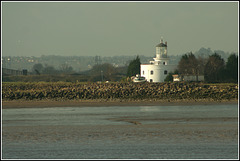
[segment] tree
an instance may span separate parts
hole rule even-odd
[[[226,69],[227,77],[228,77],[227,79],[231,81],[237,82],[238,80],[238,56],[235,54],[231,54],[228,58],[226,65]]]
[[[189,54],[186,54],[182,56],[181,60],[180,60],[178,65],[178,69],[181,74],[190,75],[197,75],[199,72],[198,67],[199,69],[198,65],[198,61],[194,55],[193,55],[191,51]]]
[[[171,72],[168,74],[164,80],[166,82],[173,82],[173,75],[175,74],[179,74],[179,71],[176,69],[173,73]]]
[[[140,74],[140,64],[141,64],[139,56],[137,56],[136,59],[132,60],[129,64],[127,72],[127,77],[135,76],[136,74]]]
[[[199,76],[200,75],[204,75],[204,69],[207,62],[208,61],[207,58],[204,58],[199,56],[197,60],[198,60],[198,68],[197,68]]]
[[[60,65],[60,72],[65,73],[72,73],[73,71],[73,70],[72,66],[70,66],[67,64],[64,64]]]
[[[183,55],[180,61],[179,60],[178,69],[180,74],[187,75],[192,75],[196,76],[197,81],[198,81],[198,77],[199,75],[203,75],[204,74],[204,70],[206,62],[206,59],[199,56],[198,57],[197,59],[191,51],[189,54],[187,54]]]
[[[47,66],[43,69],[43,73],[46,74],[56,74],[59,72],[52,66]]]
[[[222,57],[216,53],[210,56],[209,57],[206,65],[204,69],[204,72],[205,80],[211,82],[220,82],[224,80],[224,70],[225,64],[224,59],[220,58]]]
[[[173,82],[173,75],[172,77],[173,73],[171,71],[166,77],[164,80],[166,82]]]
[[[38,74],[42,73],[42,72],[44,68],[42,64],[40,63],[36,64],[34,64],[33,68],[33,72],[36,72]]]
[[[116,72],[116,71],[115,67],[111,64],[107,63],[103,63],[105,64],[94,65],[91,71],[92,79],[92,81],[97,81],[108,80],[112,81],[113,80],[113,76]]]

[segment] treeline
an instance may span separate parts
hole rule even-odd
[[[56,69],[52,66],[45,65],[45,67],[41,64],[35,64],[33,67],[33,71],[35,71],[35,74],[40,76],[43,77],[53,77],[50,81],[55,81],[53,82],[60,81],[65,81],[59,76],[63,76],[66,77],[66,81],[71,82],[81,81],[88,82],[108,81],[120,81],[126,74],[126,72],[127,66],[123,67],[116,67],[111,64],[107,63],[102,63],[104,64],[97,64],[92,67],[93,68],[84,72],[78,73],[75,72],[72,67],[66,64],[61,65],[59,69],[58,70]]]
[[[32,68],[32,73],[23,76],[6,75],[3,76],[3,82],[35,82],[39,81],[52,82],[64,81],[62,82],[101,82],[110,81],[114,82],[119,81],[126,77],[127,69],[128,66],[123,66],[117,67],[109,63],[97,64],[95,65],[89,70],[81,72],[77,72],[73,70],[72,66],[65,64],[60,65],[58,69],[51,65],[46,65],[48,64],[43,65],[40,63],[36,64],[34,64]]]
[[[136,58],[130,61],[128,65],[120,67],[117,67],[109,63],[98,64],[94,65],[91,69],[80,73],[76,73],[71,66],[67,64],[63,64],[57,69],[50,65],[45,64],[44,66],[40,63],[33,65],[32,70],[36,76],[26,76],[22,77],[18,76],[4,76],[2,81],[11,82],[16,81],[31,82],[40,81],[55,82],[59,81],[74,82],[87,82],[110,81],[126,81],[130,79],[125,79],[140,73],[140,65],[141,63],[138,55]],[[235,54],[230,54],[226,62],[224,60],[219,54],[215,53],[207,57],[196,56],[191,52],[183,55],[178,63],[177,69],[174,73],[170,73],[165,80],[166,82],[173,81],[172,74],[191,75],[204,75],[206,82],[231,82],[235,83],[238,82],[238,56]]]
[[[120,81],[125,77],[127,69],[127,66],[120,67],[116,67],[111,64],[107,63],[103,63],[105,64],[98,64],[93,66],[91,70],[86,72],[85,74],[89,76],[88,82],[106,81],[110,81],[114,82],[116,81]]]
[[[229,56],[226,63],[224,60],[219,54],[215,53],[206,58],[200,56],[196,57],[191,51],[190,53],[186,54],[183,55],[180,60],[178,64],[177,69],[173,72],[169,73],[165,80],[166,82],[173,81],[173,77],[172,76],[173,74],[188,75],[196,75],[194,76],[204,75],[205,81],[208,82],[230,82],[237,83],[238,81],[238,56],[234,53],[230,55]],[[140,73],[140,59],[137,55],[136,59],[132,60],[129,64],[127,71],[127,77],[135,76],[135,75]]]
[[[224,60],[219,54],[215,53],[211,55],[207,58],[204,58],[200,57],[196,58],[195,55],[191,52],[188,54],[183,55],[181,59],[178,64],[178,70],[174,73],[185,75],[204,75],[205,81],[208,82],[234,82],[234,83],[238,82],[238,56],[235,54],[231,54],[228,58],[226,63]]]
[[[70,74],[74,72],[73,68],[71,68],[73,67],[67,64],[63,64],[59,66],[59,69],[54,69],[56,68],[50,65],[45,64],[45,66],[44,66],[40,63],[37,64],[33,65],[32,72],[33,70],[33,73],[38,75],[45,74],[66,74],[66,73]]]

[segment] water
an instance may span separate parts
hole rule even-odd
[[[131,107],[123,106],[101,107],[68,107],[36,108],[2,109],[2,158],[5,159],[238,159],[238,105],[195,105],[193,106],[139,106]]]
[[[208,144],[199,145],[193,144],[186,145],[176,144],[137,144],[133,145],[129,144],[106,144],[102,145],[98,144],[94,145],[81,145],[77,144],[75,145],[53,144],[49,145],[45,144],[38,145],[31,145],[17,146],[13,147],[6,152],[3,148],[3,153],[10,158],[15,159],[23,158],[26,159],[83,159],[132,159],[195,159],[222,159],[237,158],[237,145],[219,145],[219,146]]]

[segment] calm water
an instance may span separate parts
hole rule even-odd
[[[193,106],[150,106],[122,107],[118,106],[110,107],[71,107],[39,108],[2,109],[2,126],[3,131],[2,146],[2,158],[33,159],[76,159],[80,158],[85,159],[182,159],[238,159],[238,153],[237,127],[238,123],[238,105],[197,105]]]

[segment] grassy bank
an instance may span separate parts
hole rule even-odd
[[[2,84],[2,96],[3,100],[7,101],[12,100],[115,100],[170,100],[196,100],[209,99],[217,101],[226,100],[234,100],[238,99],[238,84],[223,84],[225,83],[217,84],[191,83],[182,82],[180,83],[82,83],[60,82],[34,82],[30,83],[20,82],[9,82]]]

